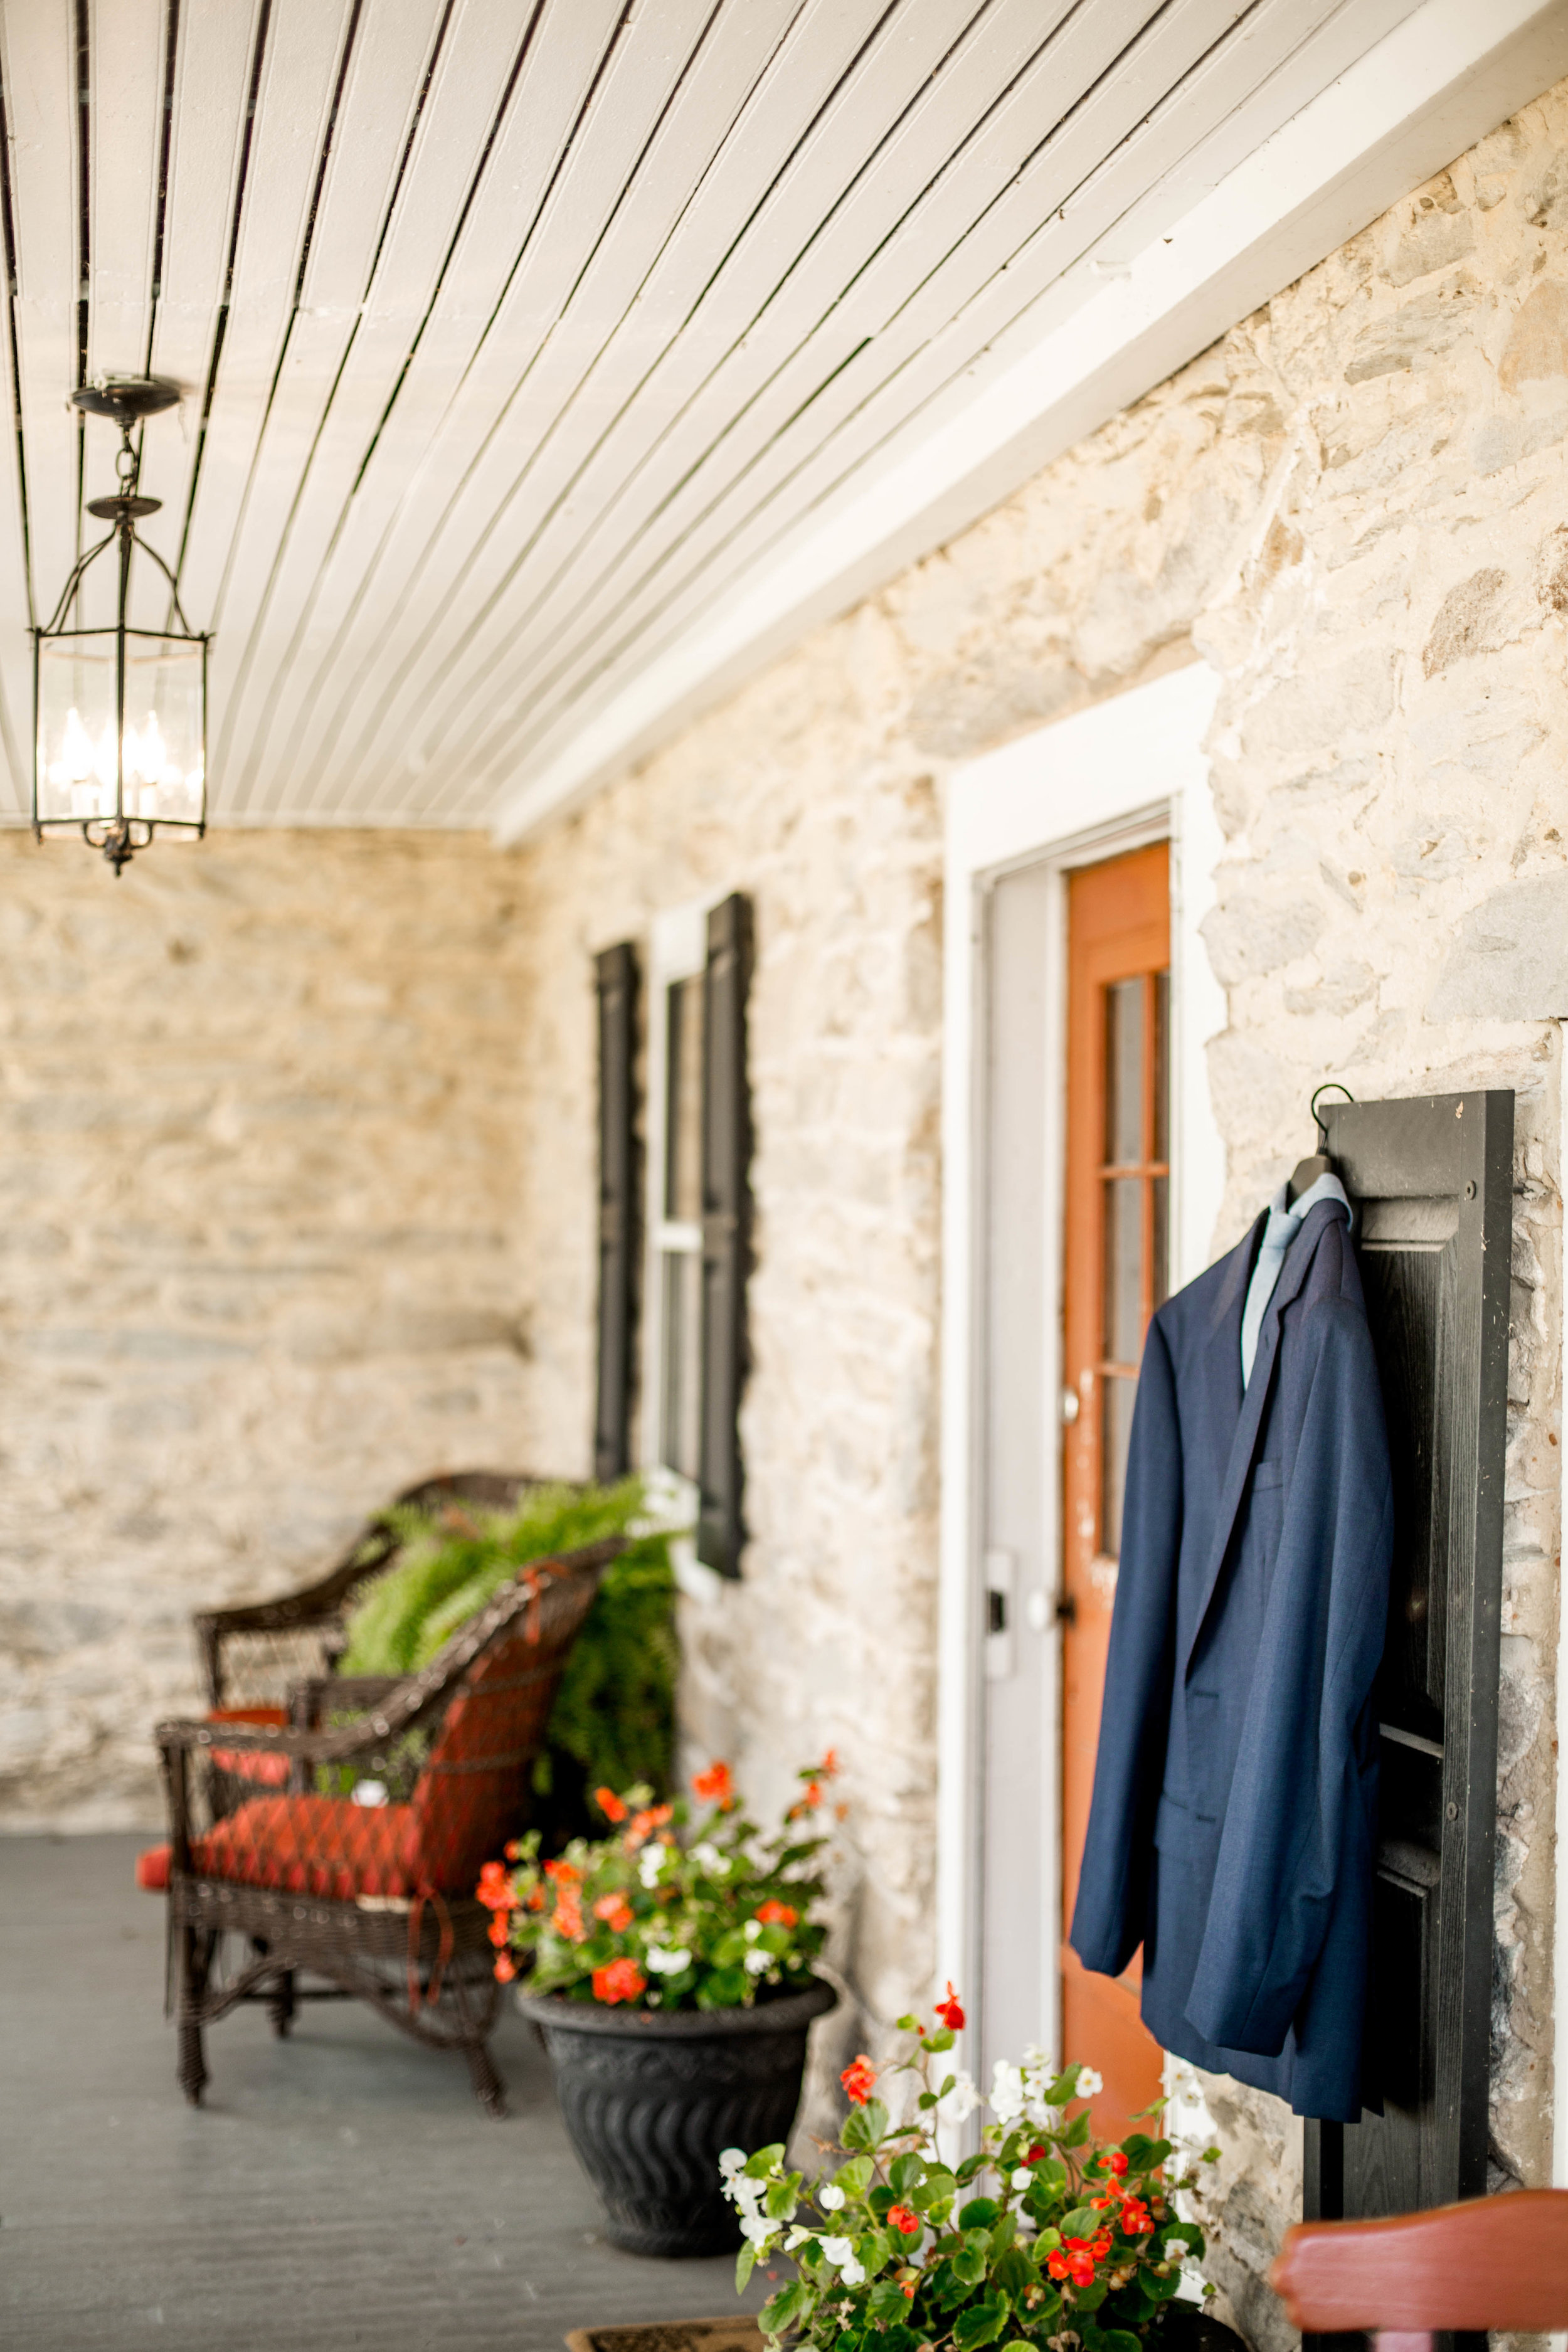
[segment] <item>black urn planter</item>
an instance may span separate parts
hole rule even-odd
[[[552,2063],[560,2104],[574,2149],[605,2206],[611,2242],[631,2252],[668,2257],[705,2256],[738,2247],[739,2218],[722,2194],[718,2158],[726,2148],[753,2149],[787,2139],[800,2101],[809,2024],[836,2005],[837,1994],[827,1983],[816,1979],[805,1989],[742,2010],[665,2012],[574,2001],[560,1996],[519,1993],[518,2007],[540,2029]]]

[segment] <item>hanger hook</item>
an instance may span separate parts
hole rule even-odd
[[[1353,1103],[1355,1099],[1350,1089],[1338,1081],[1329,1081],[1318,1086],[1310,1097],[1310,1111],[1321,1141],[1326,1150],[1327,1138],[1324,1123],[1318,1112],[1319,1099],[1326,1093],[1336,1092],[1343,1096],[1346,1101]]]

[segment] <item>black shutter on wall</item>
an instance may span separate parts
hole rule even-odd
[[[704,1066],[702,1096],[701,1398],[698,1557],[721,1573],[738,1576],[742,1541],[742,1470],[738,1418],[747,1366],[746,1299],[751,1224],[751,1137],[746,1052],[746,1009],[752,963],[752,919],[749,900],[736,894],[709,912],[704,989]]]
[[[626,1474],[630,1461],[630,1419],[636,1306],[638,1171],[635,1111],[637,971],[634,947],[625,942],[603,951],[595,959],[598,1025],[599,1126],[597,1372],[594,1459],[595,1479],[607,1482]]]
[[[1305,2141],[1307,2219],[1370,2218],[1483,2194],[1486,2189],[1500,1630],[1511,1228],[1513,1094],[1501,1090],[1329,1108],[1327,1145],[1358,1208],[1357,1251],[1384,1390],[1394,1481],[1395,1538],[1389,1623],[1378,1700],[1382,1729],[1381,1812],[1367,2047],[1385,2106],[1352,2126],[1309,2123]]]

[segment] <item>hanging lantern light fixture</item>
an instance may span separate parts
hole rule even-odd
[[[75,564],[48,625],[34,629],[35,736],[33,829],[37,838],[71,833],[100,850],[117,873],[161,832],[193,839],[205,833],[207,635],[189,630],[168,564],[137,534],[136,522],[161,509],[162,501],[138,495],[139,454],[131,436],[139,424],[178,402],[176,387],[147,379],[106,378],[72,394],[73,405],[89,415],[106,417],[121,427],[116,494],[89,500],[87,511],[113,528]],[[132,553],[138,549],[159,568],[168,583],[167,626],[153,630],[130,622]],[[88,577],[101,557],[114,578],[113,624],[84,625],[82,608],[93,599]]]

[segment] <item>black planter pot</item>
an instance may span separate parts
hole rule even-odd
[[[739,2218],[721,2192],[718,2158],[729,2147],[748,2151],[787,2139],[800,2099],[809,2023],[837,2004],[833,1988],[817,1979],[805,1989],[747,2009],[667,2013],[574,2001],[559,1996],[519,1994],[518,2006],[540,2029],[552,2064],[559,2100],[574,2149],[605,2206],[612,2242],[635,2252],[674,2258],[713,2254],[740,2245]]]

